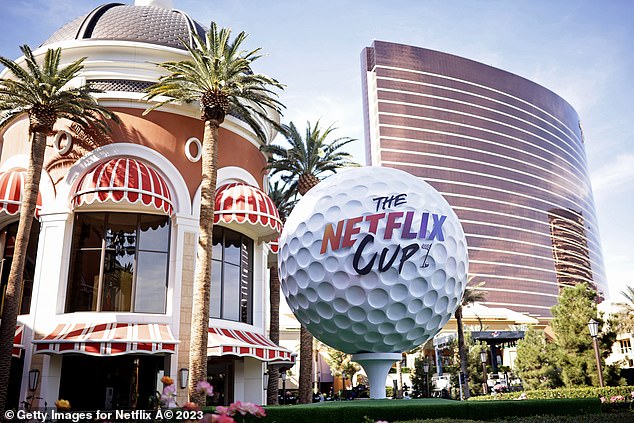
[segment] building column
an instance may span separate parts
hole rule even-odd
[[[175,277],[175,285],[179,285],[179,291],[180,297],[174,294],[174,335],[179,341],[176,354],[171,358],[170,375],[175,381],[177,388],[177,404],[183,404],[188,401],[187,387],[180,389],[179,372],[180,368],[189,369],[190,336],[193,299],[193,289],[196,247],[198,227],[198,219],[176,217],[175,222],[177,255],[182,259],[178,264],[180,271],[179,277]]]

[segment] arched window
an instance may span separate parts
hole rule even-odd
[[[253,240],[233,230],[219,226],[214,226],[212,255],[213,257],[211,283],[210,308],[210,317],[252,324],[253,257]]]
[[[98,212],[76,212],[75,216],[67,298],[66,312],[91,311],[108,311],[154,313],[165,313],[168,273],[170,229],[170,218],[165,215],[133,213]]]

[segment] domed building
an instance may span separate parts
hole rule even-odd
[[[169,105],[142,116],[149,104],[143,91],[162,75],[156,63],[188,59],[182,42],[205,29],[184,12],[173,9],[170,1],[138,1],[133,5],[107,3],[59,28],[33,53],[40,59],[48,48],[62,48],[62,64],[86,57],[80,83],[89,83],[104,91],[97,100],[117,114],[121,121],[110,134],[85,131],[62,120],[57,123],[46,154],[40,189],[40,203],[31,237],[22,304],[14,345],[9,406],[15,406],[29,395],[41,396],[50,406],[60,397],[69,401],[74,409],[149,409],[163,375],[170,375],[176,382],[179,403],[185,402],[193,287],[201,177],[200,154],[203,126],[197,105]],[[258,148],[264,143],[243,121],[228,115],[220,129],[208,350],[208,377],[215,390],[209,404],[227,404],[236,399],[264,403],[263,376],[268,361],[291,361],[291,353],[265,338],[268,241],[276,237],[281,229],[278,213],[266,192],[265,157]],[[8,276],[28,158],[28,121],[25,115],[0,133],[0,252],[3,258],[2,287]]]

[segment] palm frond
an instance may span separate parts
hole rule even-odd
[[[318,120],[314,125],[308,121],[303,136],[293,122],[282,126],[282,133],[290,147],[286,148],[279,145],[264,145],[260,149],[269,156],[265,169],[279,175],[282,180],[289,184],[289,188],[296,189],[301,175],[312,175],[318,177],[327,172],[335,172],[342,167],[359,165],[352,160],[352,156],[341,149],[350,143],[357,140],[347,137],[340,137],[331,141],[329,138],[336,129],[333,125],[323,128]]]
[[[51,115],[55,117],[51,122],[60,118],[66,118],[83,126],[87,127],[96,126],[106,132],[110,130],[108,120],[118,122],[118,117],[113,113],[104,107],[100,106],[92,94],[101,91],[86,85],[76,88],[68,86],[68,82],[77,76],[83,69],[84,57],[60,69],[62,49],[48,49],[44,54],[40,65],[29,45],[22,45],[21,49],[24,55],[25,68],[9,58],[0,57],[0,63],[7,67],[14,77],[0,79],[0,111],[3,115],[0,119],[0,127],[6,126],[12,119],[21,114],[28,113],[30,119],[39,111],[45,110],[47,115]],[[34,131],[33,124],[30,120],[30,130]]]
[[[214,21],[203,38],[194,33],[191,43],[182,42],[190,56],[189,60],[162,63],[158,65],[167,72],[158,82],[148,88],[146,98],[151,101],[160,96],[166,98],[146,109],[144,115],[168,103],[184,103],[201,102],[203,96],[210,94],[222,96],[228,100],[229,107],[226,112],[237,117],[247,123],[258,137],[266,140],[268,133],[265,126],[270,125],[277,129],[280,125],[270,118],[270,110],[280,114],[284,106],[278,99],[276,91],[285,87],[274,78],[261,74],[255,74],[251,71],[253,62],[261,57],[259,48],[248,52],[241,47],[248,35],[243,31],[232,39],[231,30],[227,28],[220,28]],[[206,113],[201,113],[204,119]]]

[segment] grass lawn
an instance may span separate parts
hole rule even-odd
[[[423,422],[463,422],[490,421],[523,423],[552,422],[576,422],[600,423],[623,422],[630,415],[624,414],[617,420],[610,420],[611,414],[601,414],[601,405],[599,399],[570,399],[503,401],[458,401],[438,399],[394,400],[387,400],[362,400],[318,403],[303,405],[266,407],[267,417],[263,419],[263,423],[316,423],[329,422],[362,423],[383,420],[393,423],[398,422],[418,423]],[[587,416],[589,420],[582,420]]]

